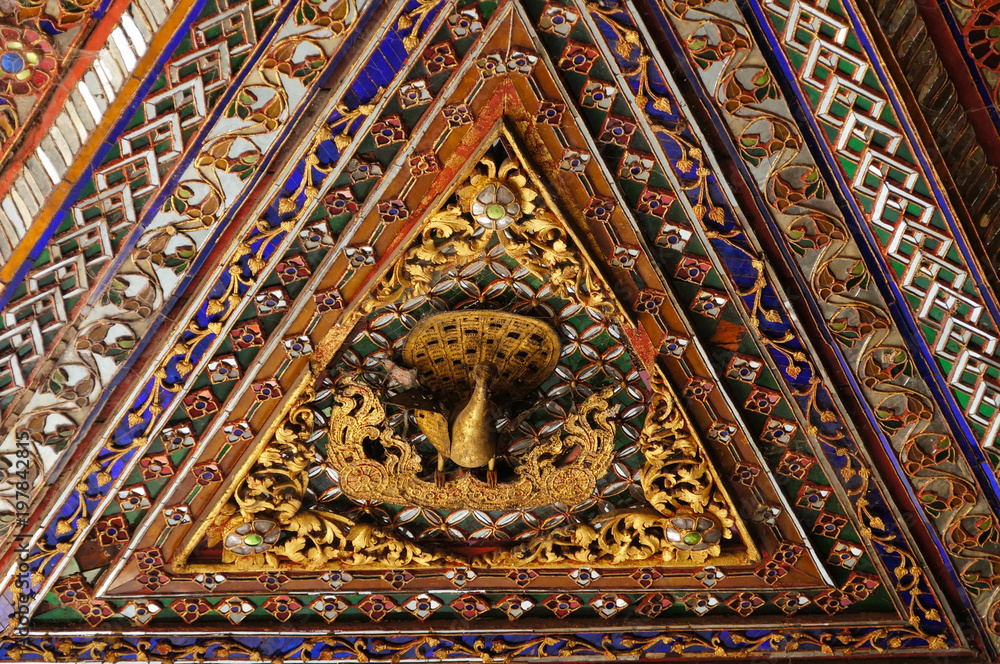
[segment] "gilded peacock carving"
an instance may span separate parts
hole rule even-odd
[[[390,400],[412,411],[418,427],[438,452],[436,480],[439,485],[445,484],[444,470],[446,459],[467,470],[487,466],[487,481],[492,487],[497,483],[496,470],[497,423],[501,412],[497,404],[515,400],[532,391],[550,375],[558,360],[560,345],[555,332],[543,321],[500,312],[472,311],[446,313],[428,317],[412,330],[403,351],[403,359],[415,372],[416,381],[406,381],[411,388]]]

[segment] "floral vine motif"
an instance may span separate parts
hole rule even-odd
[[[425,19],[436,6],[438,0],[419,0],[418,6],[406,14],[399,17],[397,24],[397,29],[401,31],[410,29],[410,32],[403,40],[404,47],[411,52],[420,42],[419,29]]]
[[[58,66],[51,44],[40,32],[29,27],[18,28],[3,26],[0,30],[0,94],[17,96],[21,95],[36,94],[45,88],[55,74]]]
[[[250,471],[237,487],[234,496],[237,507],[230,505],[217,517],[215,536],[221,538],[225,548],[238,567],[253,567],[263,561],[271,568],[287,566],[289,562],[311,569],[335,561],[350,565],[380,565],[392,568],[409,565],[425,565],[446,560],[442,556],[424,551],[411,542],[400,540],[382,529],[354,522],[340,515],[312,509],[303,509],[308,480],[307,468],[314,452],[306,442],[313,430],[313,411],[307,407],[316,395],[308,390],[299,399],[276,430],[273,440],[262,451]]]
[[[327,58],[324,42],[344,33],[356,20],[358,13],[353,0],[345,0],[322,7],[327,3],[314,0],[300,0],[293,18],[296,25],[312,27],[310,31],[289,36],[275,43],[257,67],[262,83],[246,86],[225,110],[225,117],[237,120],[242,125],[225,133],[204,147],[194,164],[202,180],[200,184],[212,187],[214,200],[224,201],[222,179],[223,175],[232,175],[244,181],[251,177],[262,161],[263,151],[250,137],[270,134],[276,131],[289,119],[290,105],[286,84],[289,79],[296,80],[298,85],[310,85],[318,77]],[[320,160],[314,153],[307,156],[307,171],[317,166]],[[176,196],[168,205],[176,205]],[[330,132],[325,125],[320,132]]]
[[[708,233],[713,240],[724,242],[737,251],[745,253],[756,275],[754,282],[740,291],[741,298],[746,298],[751,304],[747,322],[767,347],[785,358],[789,375],[795,377],[803,370],[801,363],[806,357],[796,345],[794,336],[786,330],[771,333],[769,324],[782,322],[781,313],[765,304],[768,289],[764,259],[744,239],[737,239],[727,224],[727,214],[724,203],[715,200],[710,182],[714,176],[704,152],[682,117],[676,120],[669,117],[674,110],[668,96],[655,94],[651,88],[649,69],[651,61],[644,45],[631,35],[634,31],[615,18],[620,9],[604,8],[594,5],[592,9],[603,25],[619,38],[615,50],[622,73],[628,77],[638,76],[635,83],[635,98],[650,124],[651,131],[670,142],[670,151],[679,153],[679,158],[674,161],[675,171],[680,181],[680,191],[685,192],[695,216],[713,229]],[[747,41],[737,32],[726,32],[722,48],[727,55],[746,47]],[[674,8],[685,13],[692,8],[688,4],[676,3]]]
[[[450,268],[469,263],[482,255],[495,235],[508,254],[536,277],[545,281],[558,296],[610,314],[616,313],[615,300],[595,271],[580,255],[560,220],[551,212],[536,207],[537,192],[527,186],[527,180],[514,160],[506,160],[498,171],[494,162],[486,157],[481,163],[487,173],[472,175],[468,184],[457,191],[461,206],[452,205],[431,216],[415,244],[376,288],[374,295],[364,305],[366,314],[387,304],[427,294],[436,275]]]
[[[182,181],[165,204],[101,296],[101,304],[84,321],[58,364],[72,380],[48,380],[57,402],[44,409],[22,413],[14,429],[15,436],[36,431],[46,432],[41,440],[30,439],[34,450],[42,446],[36,468],[51,467],[55,454],[80,433],[83,409],[92,407],[114,375],[96,356],[113,357],[117,364],[125,361],[151,323],[178,280],[165,273],[185,274],[202,243],[194,231],[213,227],[229,206],[220,189],[196,176]],[[56,526],[58,541],[42,537],[26,560],[38,570],[65,556],[90,530],[91,511],[111,487],[119,465],[129,469],[157,431],[157,418],[189,379],[202,350],[230,323],[242,296],[255,284],[266,266],[266,244],[293,230],[302,220],[298,215],[273,226],[261,218],[232,255],[228,272],[222,277],[222,295],[209,303],[209,322],[192,321],[177,340],[169,357],[154,370],[145,401],[134,404],[121,428],[130,430],[125,438],[112,437],[82,472],[91,479],[79,479],[74,497],[77,508],[71,515],[64,515]],[[300,12],[289,20],[308,28],[303,19],[316,9],[328,14],[317,18],[315,29],[299,32],[296,37],[313,39],[324,53],[330,53],[344,33],[355,25],[326,19],[340,16],[343,6],[354,7],[352,0],[299,1]],[[256,144],[274,146],[278,131],[254,136]],[[14,522],[0,516],[0,539],[9,536]],[[312,141],[308,154],[317,155],[328,134]],[[319,178],[330,170],[326,167],[309,169],[310,178]],[[268,120],[249,117],[245,119],[251,127]],[[0,498],[5,494],[9,479],[0,485]],[[192,165],[196,173],[209,165]],[[0,465],[8,463],[6,452],[0,459]],[[22,592],[13,586],[15,598]],[[353,8],[347,17],[357,16]]]
[[[173,224],[143,236],[132,258],[152,284],[158,283],[157,275],[167,270],[179,275],[187,271],[199,245],[191,236],[196,231],[213,227],[227,207],[222,177],[227,174],[246,180],[259,168],[263,154],[260,147],[247,137],[272,135],[288,117],[288,98],[282,77],[295,77],[284,67],[323,53],[326,42],[344,33],[358,15],[353,0],[317,3],[313,0],[300,0],[293,20],[298,25],[312,25],[314,29],[277,42],[276,49],[291,47],[296,55],[291,63],[280,64],[272,58],[263,60],[257,67],[264,85],[247,85],[225,110],[226,117],[238,119],[241,124],[205,146],[193,165],[200,178],[182,181],[164,203],[163,212],[178,218]],[[241,293],[254,284],[254,279],[266,266],[265,255],[268,242],[292,230],[298,221],[297,215],[273,227],[263,219],[258,221],[254,234],[240,242],[222,292],[208,302],[206,313],[219,319],[206,325],[192,325],[186,337],[174,346],[173,353],[179,356],[175,367],[183,380],[192,372],[195,349],[220,331],[239,303]],[[317,196],[316,179],[332,172],[332,166],[320,164],[319,146],[334,136],[329,126],[323,125],[318,130],[305,157],[306,173],[295,195]],[[153,389],[144,403],[129,414],[129,424],[134,426],[142,420],[140,413],[147,409],[156,416],[161,410],[162,390]],[[166,381],[165,374],[158,377],[159,386],[168,392],[175,392],[180,387]],[[282,197],[278,212],[287,212],[300,207]],[[132,299],[120,296],[126,309]],[[150,302],[150,310],[157,308]]]
[[[635,58],[636,66],[632,69],[621,72],[628,77],[638,76],[638,89],[635,100],[639,107],[645,109],[647,102],[652,99],[654,110],[666,113],[673,113],[673,107],[668,97],[659,95],[653,92],[649,84],[648,71],[648,66],[651,59],[647,53],[638,32],[613,20],[605,20],[605,24],[617,37],[616,53],[621,57],[627,60],[632,60],[633,52],[638,53]],[[614,14],[614,10],[593,2],[588,2],[587,7],[590,12],[608,19]]]
[[[867,498],[870,474],[858,456],[848,450],[840,450],[840,455],[845,463],[840,472],[846,486],[849,499],[854,508],[867,526],[862,535],[873,540],[900,560],[893,570],[897,585],[895,590],[906,599],[909,618],[918,635],[923,637],[932,636],[921,626],[928,623],[939,623],[941,619],[936,609],[925,605],[921,597],[921,586],[925,577],[923,570],[912,555],[900,546],[901,538],[876,515],[871,510],[871,501]],[[937,634],[931,638],[942,639]]]
[[[950,645],[938,637],[916,637],[910,630],[870,626],[857,629],[838,629],[835,636],[831,631],[810,629],[756,630],[676,628],[666,632],[608,632],[598,629],[578,635],[534,635],[470,634],[462,635],[424,634],[381,636],[339,634],[303,639],[284,639],[282,645],[271,645],[267,636],[263,642],[275,656],[285,660],[368,662],[378,658],[399,659],[405,657],[431,662],[458,655],[484,661],[524,661],[581,658],[635,659],[645,654],[661,654],[665,650],[675,653],[697,655],[772,656],[776,653],[788,653],[849,656],[861,653],[883,654],[889,649],[901,647],[943,649]],[[26,645],[13,646],[7,652],[14,659],[79,662],[84,661],[119,661],[144,657],[169,655],[175,658],[201,658],[204,662],[224,661],[236,654],[247,659],[259,654],[257,643],[250,645],[235,637],[209,637],[192,644],[177,637],[127,637],[113,635],[94,638],[49,637],[33,639]]]
[[[998,532],[991,516],[983,515],[974,485],[961,476],[967,468],[945,431],[925,386],[921,385],[910,354],[899,335],[843,220],[789,113],[773,100],[782,100],[780,92],[749,31],[722,4],[660,1],[660,5],[678,28],[691,61],[704,72],[702,80],[715,99],[745,162],[750,168],[823,312],[829,331],[841,347],[868,394],[881,430],[893,443],[923,505],[936,521],[951,554],[956,556],[967,589],[975,595],[995,585],[985,579],[995,577],[1000,560],[994,550]],[[911,624],[919,625],[921,620],[941,622],[936,610],[925,607],[919,599],[925,585],[919,567],[896,533],[887,528],[872,511],[868,494],[879,495],[871,490],[863,464],[839,442],[838,435],[817,427],[818,440],[848,464],[840,470],[859,520],[871,526],[862,534],[895,558],[896,589],[908,604]],[[817,406],[815,389],[809,396],[809,408],[821,423],[833,421],[834,415]]]
[[[558,502],[575,505],[591,496],[598,479],[605,475],[613,459],[615,427],[608,419],[617,413],[618,406],[609,406],[610,388],[589,396],[565,422],[562,434],[535,445],[518,460],[515,480],[490,487],[468,474],[441,487],[417,477],[422,470],[421,461],[412,446],[399,437],[387,423],[384,409],[372,388],[344,374],[338,379],[334,394],[335,404],[329,417],[329,439],[327,464],[336,469],[344,492],[356,500],[374,500],[398,504],[413,504],[443,508],[463,508],[490,510],[526,508]],[[377,462],[366,455],[363,446],[366,440],[379,440],[384,451],[384,460]],[[556,467],[556,461],[574,449],[578,451],[574,461]]]
[[[639,443],[647,460],[641,472],[641,483],[646,499],[656,509],[628,509],[611,512],[593,524],[575,524],[557,529],[550,535],[533,539],[509,552],[494,555],[488,562],[495,564],[549,563],[567,560],[598,564],[637,563],[658,558],[664,562],[687,559],[702,562],[721,553],[721,541],[732,537],[731,529],[735,522],[704,455],[690,431],[689,425],[660,373],[653,373],[653,397]]]

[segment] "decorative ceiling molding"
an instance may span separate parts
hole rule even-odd
[[[839,348],[850,371],[867,394],[874,421],[909,472],[918,503],[948,505],[952,495],[964,493],[965,482],[975,483],[974,465],[955,453],[948,456],[952,466],[945,472],[913,462],[954,439],[944,418],[936,412],[933,393],[919,378],[904,333],[891,323],[891,310],[877,284],[862,265],[864,253],[853,238],[849,223],[835,202],[829,182],[810,152],[810,144],[800,135],[788,107],[776,107],[773,100],[782,100],[774,75],[747,25],[726,10],[723,2],[712,7],[688,11],[667,10],[661,15],[679,28],[679,42],[686,51],[692,70],[706,86],[705,98],[716,107],[746,167],[746,172],[758,188],[790,257],[795,260],[826,321],[834,346]],[[980,488],[952,509],[930,511],[928,517],[945,538],[973,513],[993,519],[987,491]],[[960,545],[950,549],[983,617],[989,615],[992,598],[977,583],[977,566],[994,555],[988,547],[979,553]],[[907,383],[908,398],[918,400],[898,410],[890,406],[896,398],[889,378],[894,375]],[[854,288],[835,285],[843,278],[854,279]],[[889,357],[902,374],[882,364]],[[723,45],[736,43],[739,47],[728,51]]]
[[[107,167],[102,180],[107,189],[81,205],[70,232],[58,238],[70,248],[68,257],[45,267],[34,283],[36,291],[6,314],[8,322],[18,321],[18,311],[36,315],[7,333],[12,345],[6,360],[11,379],[20,377],[25,384],[8,383],[8,391],[17,397],[7,411],[5,442],[0,449],[13,454],[25,423],[41,423],[44,438],[35,440],[33,476],[41,479],[59,469],[64,450],[71,449],[93,407],[102,404],[130,357],[142,344],[144,333],[160,321],[156,315],[169,304],[186,277],[205,257],[198,254],[209,247],[238,200],[242,199],[259,166],[318,89],[321,77],[312,63],[336,64],[351,44],[361,15],[352,3],[313,4],[304,0],[304,5],[287,7],[281,14],[286,25],[275,32],[276,43],[258,49],[256,65],[236,77],[237,86],[226,90],[213,115],[218,124],[200,128],[198,146],[186,153],[182,169],[160,187],[156,167],[165,147],[179,154],[181,145],[170,144],[181,136],[167,133],[158,152],[152,145]],[[132,200],[137,191],[112,180],[112,175],[133,168],[133,161],[141,165],[134,184],[139,194],[154,195],[160,207],[146,207],[144,216],[136,218]],[[266,56],[268,50],[290,48],[302,62],[297,70]],[[177,110],[153,121],[151,131],[181,122],[190,115]],[[27,377],[22,366],[26,355],[17,345],[30,345],[34,372]],[[101,274],[93,288],[81,288],[88,283],[88,263],[95,263]],[[76,305],[72,322],[67,319],[67,294]],[[149,138],[142,130],[133,139],[123,139],[123,146]],[[194,77],[179,87],[203,88]],[[192,93],[190,110],[199,110],[198,95]],[[147,113],[166,101],[148,104]]]
[[[9,320],[11,339],[38,354],[5,401],[7,536],[20,542],[3,559],[6,612],[31,618],[8,623],[0,654],[19,659],[202,658],[368,659],[823,656],[992,657],[998,651],[996,430],[995,298],[952,206],[856,6],[822,2],[409,2],[380,7],[302,0],[266,11],[221,85],[222,59],[177,51],[178,82],[212,90],[197,118],[174,108],[178,136],[135,125],[103,167],[110,198],[79,202],[79,222],[117,230],[85,288],[64,278],[70,268],[38,265],[23,286],[80,303],[56,327],[43,309]],[[123,169],[127,150],[168,157],[143,175]],[[88,255],[70,230],[60,235],[73,268],[85,270]]]
[[[4,269],[0,270],[0,301],[7,302],[12,288],[39,252],[38,243],[55,230],[64,201],[86,175],[91,161],[107,152],[105,142],[112,131],[123,129],[134,96],[144,94],[154,83],[164,57],[176,45],[179,30],[190,20],[199,3],[189,0],[152,0],[130,7],[128,2],[118,0],[114,2],[78,4],[72,1],[49,3],[25,2],[12,18],[16,24],[1,26],[6,58],[0,66],[0,107],[6,119],[0,132],[0,252]]]
[[[945,14],[937,7],[920,8],[916,3],[873,2],[871,9],[885,35],[885,47],[879,45],[890,67],[902,90],[912,90],[912,104],[908,93],[903,99],[910,109],[910,117],[922,132],[921,124],[926,123],[929,133],[925,144],[935,146],[945,167],[938,166],[939,174],[954,181],[947,189],[952,200],[966,208],[973,225],[969,226],[969,235],[979,235],[988,247],[996,233],[996,223],[1000,215],[1000,200],[995,171],[1000,162],[995,154],[1000,143],[997,127],[990,119],[990,114],[979,107],[982,102],[964,63],[955,63],[956,56],[961,59],[960,48],[953,43],[941,43],[947,30]],[[920,64],[901,68],[897,64],[908,62]]]

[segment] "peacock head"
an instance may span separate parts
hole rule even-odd
[[[471,376],[477,385],[483,383],[487,383],[496,376],[496,369],[492,364],[484,363],[480,363],[471,371]]]

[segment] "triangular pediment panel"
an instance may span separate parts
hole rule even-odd
[[[341,72],[313,126],[290,132],[283,159],[238,208],[239,219],[186,290],[189,298],[144,357],[148,388],[136,389],[108,417],[130,453],[101,468],[107,482],[65,481],[88,495],[106,484],[114,489],[51,526],[56,539],[78,524],[94,536],[64,547],[71,555],[40,606],[42,624],[70,606],[94,625],[128,619],[136,630],[252,629],[295,617],[318,635],[345,627],[360,640],[413,631],[495,635],[525,616],[540,630],[584,632],[628,638],[676,618],[679,650],[717,654],[774,637],[794,614],[810,650],[938,647],[955,642],[937,586],[920,570],[927,565],[871,456],[867,429],[850,417],[853,395],[810,336],[812,309],[798,304],[776,254],[733,205],[733,175],[712,160],[691,111],[629,16],[589,3],[465,3],[437,13],[422,1],[392,27],[425,26],[423,41],[404,37],[398,45],[411,53],[390,84],[375,85],[369,73]],[[631,654],[656,654],[652,640]],[[363,646],[367,658],[386,640]]]
[[[519,139],[499,122],[464,166],[465,178],[440,207],[412,228],[401,245],[343,310],[337,321],[352,332],[323,342],[324,354],[291,395],[271,437],[261,438],[247,474],[233,478],[230,501],[209,513],[208,545],[223,544],[222,561],[237,570],[399,568],[458,565],[482,568],[649,565],[755,564],[760,559],[702,444],[658,367],[639,364],[628,338],[640,334],[544,186],[515,146]],[[493,387],[478,397],[500,412],[479,417],[477,429],[461,429],[462,414],[448,416],[472,393],[474,368],[490,367]],[[389,521],[364,523],[342,516],[367,503],[379,504]],[[230,567],[195,564],[182,556],[176,570],[217,571]],[[433,475],[429,442],[442,462]],[[203,526],[192,541],[205,539]],[[559,511],[574,515],[565,524]],[[471,401],[462,412],[475,412]]]
[[[414,299],[383,275],[396,274],[407,253],[418,254],[428,232],[425,225],[468,180],[484,155],[499,144],[537,191],[539,207],[557,211],[559,232],[564,233],[579,256],[570,263],[570,271],[586,268],[586,273],[574,276],[582,292],[596,291],[580,304],[618,319],[618,333],[635,357],[648,405],[651,376],[659,376],[660,389],[676,405],[675,391],[657,363],[657,348],[663,341],[665,329],[687,328],[686,314],[669,295],[663,275],[641,250],[645,240],[626,215],[630,205],[606,173],[589,164],[595,147],[581,126],[566,111],[578,104],[543,65],[535,49],[510,47],[511,36],[502,30],[481,44],[480,58],[468,56],[461,66],[478,71],[478,86],[435,99],[433,107],[441,112],[433,129],[416,128],[408,134],[402,115],[391,113],[372,130],[374,153],[360,149],[354,158],[356,164],[380,163],[378,151],[398,143],[412,155],[406,164],[429,164],[425,173],[410,167],[410,178],[382,178],[367,200],[373,200],[377,191],[382,202],[362,207],[352,215],[352,241],[316,288],[319,293],[330,293],[337,302],[323,317],[320,305],[313,315],[311,338],[318,340],[313,369],[341,351],[346,338],[357,333],[358,317],[365,313],[374,321],[382,310],[365,311],[364,301],[377,302],[384,308]],[[748,576],[740,583],[763,584],[753,573],[760,564],[760,547],[774,551],[784,542],[799,542],[785,581],[828,585],[823,573],[815,568],[815,556],[802,555],[808,548],[800,527],[783,517],[771,524],[783,534],[777,540],[769,529],[758,533],[762,543],[756,544],[742,520],[754,510],[733,508],[729,498],[718,498],[732,524],[714,563],[744,566]],[[204,507],[181,545],[176,532],[160,550],[181,552],[176,572],[219,573],[226,567],[192,555],[206,546],[204,535],[217,513]],[[663,214],[671,203],[668,193],[646,186],[645,208]],[[537,260],[527,270],[542,283],[565,277]],[[651,296],[662,308],[645,317],[635,303]],[[706,564],[706,556],[681,556],[681,567]],[[250,473],[254,453],[262,453],[262,441],[238,465]],[[443,110],[465,107],[466,122],[457,122]],[[212,541],[214,559],[221,562],[224,555],[218,532]],[[236,493],[240,478],[227,474],[228,494]],[[760,498],[741,494],[740,505],[762,505]],[[120,580],[137,579],[140,571],[134,562]],[[307,389],[299,379],[290,382],[285,394]],[[699,582],[683,571],[675,576],[696,587]],[[500,28],[517,29],[515,11]],[[632,421],[627,427],[634,437],[641,434],[642,425]],[[437,566],[462,564],[463,558],[437,560]],[[591,214],[603,203],[608,207],[605,218]],[[615,262],[615,255],[623,244],[632,250]],[[703,436],[688,423],[688,435],[693,441]],[[668,548],[658,554],[660,559],[674,559]],[[457,72],[456,80],[468,80],[468,73]],[[578,564],[594,554],[583,554],[572,564]],[[388,293],[380,302],[371,292]],[[274,433],[278,419],[265,425]],[[713,482],[718,488],[718,473],[712,470]],[[477,531],[466,525],[466,537]],[[476,516],[465,514],[465,520],[473,522]],[[304,191],[309,185],[305,179],[299,188]],[[619,466],[619,480],[627,472]],[[367,565],[389,564],[368,560]],[[561,522],[550,518],[551,528]],[[492,47],[504,44],[502,53]],[[509,519],[500,513],[494,520]],[[562,567],[575,560],[563,559]],[[218,509],[226,495],[214,504]],[[352,268],[352,255],[359,265]],[[596,352],[585,344],[585,352]]]

